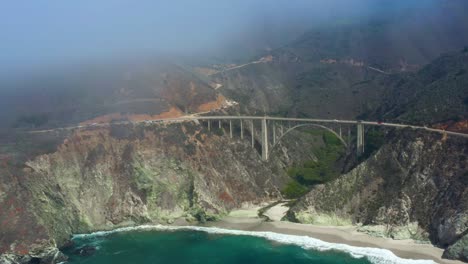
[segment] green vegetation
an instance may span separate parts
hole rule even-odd
[[[450,121],[463,120],[467,116],[468,112],[465,101],[468,88],[465,84],[468,82],[468,60],[466,60],[466,53],[457,53],[445,54],[423,68],[414,75],[404,76],[395,76],[393,82],[401,85],[394,86],[396,89],[389,89],[388,94],[384,96],[386,102],[382,111],[384,118],[389,119],[395,119],[402,123],[425,124],[445,123]]]
[[[196,149],[197,149],[195,144],[191,142],[186,142],[184,145],[185,152],[189,155],[194,155],[196,153]]]
[[[291,178],[291,179],[282,191],[283,195],[288,198],[297,198],[303,195],[314,185],[324,183],[333,180],[338,176],[340,172],[337,168],[336,164],[344,152],[343,144],[335,135],[329,132],[324,132],[317,130],[313,130],[307,133],[314,135],[321,135],[325,146],[322,147],[315,151],[317,161],[311,160],[305,162],[300,166],[292,167],[288,169],[288,174]]]
[[[224,135],[224,130],[221,128],[217,128],[213,129],[213,132],[215,135],[222,136]]]
[[[383,145],[384,141],[384,134],[381,130],[374,129],[367,131],[365,134],[365,151],[361,157],[360,156],[360,160],[363,160],[368,158],[372,153],[376,151]]]
[[[306,194],[309,189],[308,187],[301,184],[296,181],[297,180],[291,179],[287,184],[282,191],[283,195],[287,198],[292,199],[298,198],[305,194]]]
[[[138,189],[140,190],[151,191],[153,187],[154,182],[153,179],[152,172],[143,166],[138,162],[136,162],[134,166],[135,176],[135,181]]]
[[[55,152],[57,150],[57,146],[63,143],[64,139],[69,135],[69,131],[59,131],[56,133],[30,134],[22,133],[18,133],[9,137],[2,138],[0,134],[0,156],[10,157],[12,164],[20,164],[39,155],[51,153]]]
[[[208,212],[198,205],[194,205],[196,206],[191,207],[189,211],[188,212],[188,219],[192,219],[192,218],[200,223],[205,223],[209,221],[218,221],[223,214],[222,212],[220,215],[218,215],[211,213]]]

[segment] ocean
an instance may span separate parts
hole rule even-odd
[[[347,263],[351,264],[366,263],[433,263],[432,261],[422,260],[408,260],[399,258],[389,251],[383,249],[355,247],[342,244],[334,244],[304,236],[297,236],[280,234],[269,232],[254,232],[204,227],[171,227],[159,226],[144,226],[132,228],[124,228],[110,231],[79,235],[73,236],[74,246],[63,252],[70,257],[68,264],[84,264],[155,263],[197,263],[202,264],[221,263],[225,264],[264,263],[274,264],[279,263]],[[85,246],[97,249],[86,257],[75,253]]]

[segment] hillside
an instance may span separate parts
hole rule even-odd
[[[243,111],[304,117],[342,118],[382,120],[447,127],[462,132],[468,115],[467,104],[468,53],[466,49],[444,54],[415,72],[384,74],[370,68],[364,62],[355,60],[322,60],[318,63],[305,63],[303,58],[291,53],[277,53],[270,62],[259,63],[219,73],[212,77],[224,86],[219,90],[229,97],[241,103]]]
[[[0,209],[5,213],[0,214],[0,255],[8,251],[22,256],[30,252],[43,252],[47,258],[59,251],[53,248],[66,246],[72,233],[80,233],[146,223],[157,223],[168,224],[178,221],[192,223],[216,220],[234,208],[238,208],[246,204],[257,204],[281,197],[280,191],[288,180],[285,168],[296,162],[314,159],[314,155],[309,150],[315,148],[316,140],[298,135],[285,140],[276,154],[272,156],[272,162],[264,162],[256,149],[250,146],[250,139],[241,140],[237,132],[233,140],[222,129],[210,131],[198,122],[113,125],[108,128],[94,128],[54,133],[19,135],[15,143],[0,145]],[[305,148],[295,148],[298,144]],[[255,137],[256,145],[260,139]],[[54,252],[48,252],[51,246]]]
[[[387,237],[400,240],[407,239],[430,242],[445,249],[444,257],[468,261],[467,249],[468,245],[467,225],[468,205],[468,176],[466,168],[468,164],[468,150],[465,138],[442,138],[436,135],[408,130],[402,130],[388,135],[383,146],[368,159],[349,172],[330,182],[314,186],[311,191],[297,201],[288,214],[290,220],[305,223],[328,225],[334,225],[342,223],[352,223],[359,226],[359,230],[374,236]]]
[[[265,113],[303,117],[308,116],[328,118],[352,118],[377,106],[375,102],[383,88],[376,83],[381,74],[360,66],[330,64],[325,62],[312,64],[303,62],[301,58],[289,53],[274,57],[272,62],[251,65],[241,68],[228,71],[214,75],[215,82],[223,84],[220,91],[228,97],[240,102],[245,112],[255,112],[261,114]]]
[[[387,113],[395,103],[382,101],[382,97],[399,97],[388,90],[402,85],[398,78],[388,77],[389,74],[408,73],[408,78],[443,53],[459,49],[468,43],[468,22],[462,13],[466,7],[460,2],[449,4],[442,4],[430,14],[416,13],[410,9],[396,13],[388,12],[359,19],[339,20],[322,25],[311,25],[311,29],[295,40],[284,46],[254,57],[252,61],[258,62],[243,66],[232,64],[198,65],[194,62],[177,64],[166,58],[152,58],[127,60],[119,59],[105,63],[86,64],[46,70],[42,73],[0,79],[0,128],[28,128],[55,127],[83,122],[107,122],[120,119],[139,120],[179,115],[219,108],[224,99],[219,93],[241,103],[243,112],[262,114],[267,113],[294,116],[306,116],[336,118],[357,118],[372,112]],[[200,72],[211,75],[203,77]],[[382,108],[381,103],[388,105]]]
[[[190,72],[167,60],[141,60],[139,61],[120,61],[113,64],[85,65],[70,67],[46,74],[37,74],[25,80],[17,79],[2,83],[0,101],[1,123],[0,127],[22,127],[27,128],[56,127],[83,122],[108,122],[121,119],[138,120],[150,119],[160,117],[173,117],[195,112],[206,111],[220,108],[224,102],[224,98],[205,82]]]
[[[356,158],[354,129],[346,140],[352,143],[347,149],[332,133],[303,128],[294,131],[280,141],[268,161],[261,160],[261,134],[258,130],[251,140],[250,122],[244,124],[245,139],[240,139],[240,125],[234,124],[234,137],[228,135],[228,124],[210,126],[199,121],[116,124],[115,120],[140,121],[215,111],[222,113],[341,119],[359,119],[418,124],[468,132],[468,47],[468,21],[462,14],[465,9],[452,9],[451,16],[443,15],[447,4],[442,4],[437,13],[398,14],[318,25],[287,45],[273,50],[264,49],[249,62],[243,60],[218,62],[214,65],[177,64],[168,59],[138,59],[74,66],[0,80],[0,245],[0,254],[46,262],[47,258],[59,255],[59,248],[67,245],[71,234],[149,223],[195,223],[218,219],[236,208],[283,199],[295,199],[288,214],[289,220],[306,223],[333,224],[339,223],[358,224],[363,232],[399,239],[412,238],[443,247],[448,258],[467,260],[468,220],[467,146],[464,138],[449,137],[408,129],[366,128],[366,153]],[[26,131],[100,122],[112,123],[105,127],[91,126],[41,133],[30,133]],[[237,106],[226,110],[230,100],[238,102]]]
[[[261,55],[264,58],[271,57],[272,59],[238,68],[226,69],[210,75],[216,83],[222,84],[220,91],[227,96],[242,103],[246,112],[330,118],[352,118],[363,117],[377,110],[382,102],[382,97],[393,96],[391,90],[398,89],[394,80],[407,75],[411,78],[412,74],[421,69],[443,54],[460,50],[468,43],[468,23],[463,23],[464,19],[459,13],[464,8],[453,9],[449,10],[453,17],[448,17],[443,13],[431,14],[406,12],[379,17],[372,17],[355,21],[341,21],[311,30],[286,46]],[[419,74],[430,74],[426,69]],[[453,70],[459,66],[455,62]],[[440,10],[447,8],[443,4]],[[439,65],[441,60],[434,62]]]
[[[418,124],[468,133],[468,49],[463,47],[468,41],[455,48],[433,40],[415,37],[412,48],[424,47],[417,51],[409,49],[408,43],[394,46],[396,39],[389,38],[388,32],[372,31],[372,24],[362,27],[344,27],[323,33],[309,33],[289,46],[270,52],[271,60],[219,72],[212,76],[216,82],[224,85],[220,89],[226,96],[240,102],[241,110],[261,114],[300,116],[337,119],[341,118],[378,120]],[[444,257],[468,261],[467,249],[467,212],[466,195],[468,186],[466,179],[467,151],[464,139],[447,138],[429,134],[420,134],[413,131],[387,131],[381,142],[360,164],[325,184],[317,184],[294,204],[289,213],[289,219],[297,222],[327,225],[350,223],[360,225],[360,231],[373,235],[402,239],[410,238],[431,243],[445,249]],[[410,34],[405,28],[399,28],[401,35]],[[304,193],[303,189],[296,187],[294,193]],[[364,41],[354,34],[361,31]]]
[[[376,111],[374,118],[397,120],[401,122],[424,124],[446,124],[456,130],[455,123],[466,122],[468,117],[468,70],[468,48],[461,50],[463,51],[446,54],[438,58],[414,74],[391,76],[385,80],[386,86],[390,87],[383,92],[381,106]],[[458,130],[467,131],[468,127],[459,127]]]

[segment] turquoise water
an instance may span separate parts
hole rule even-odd
[[[306,250],[298,246],[282,244],[259,237],[242,235],[211,234],[206,232],[185,230],[168,231],[149,230],[145,231],[133,231],[109,234],[104,236],[79,237],[74,239],[76,248],[69,249],[65,252],[70,258],[69,263],[103,264],[108,263],[116,264],[121,263],[199,263],[207,264],[216,263],[228,264],[233,263],[323,263],[371,263],[364,258],[356,259],[345,253],[334,251],[321,252],[312,250]],[[97,246],[98,250],[91,256],[86,257],[74,255],[73,251],[85,245]]]

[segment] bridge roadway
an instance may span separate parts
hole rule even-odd
[[[255,130],[254,121],[257,120],[261,122],[261,131],[260,136],[262,149],[261,154],[264,161],[268,160],[271,153],[283,137],[293,130],[305,126],[312,126],[327,130],[335,135],[346,147],[350,147],[351,130],[348,128],[348,143],[343,139],[341,125],[355,125],[357,129],[356,132],[356,148],[357,156],[360,156],[365,151],[365,125],[398,128],[408,128],[461,137],[468,138],[468,134],[454,132],[420,126],[402,124],[355,120],[320,119],[275,117],[265,116],[204,116],[192,115],[183,117],[148,120],[135,122],[129,121],[123,121],[108,123],[97,123],[44,130],[27,131],[30,133],[41,133],[85,128],[102,127],[113,125],[118,125],[144,123],[164,123],[194,121],[208,121],[208,130],[211,130],[211,121],[216,120],[220,129],[222,126],[222,121],[229,121],[229,134],[232,139],[233,135],[233,120],[240,121],[241,139],[244,139],[244,134],[243,121],[250,121],[251,146],[255,147]],[[288,130],[284,133],[282,122],[289,122]],[[338,132],[325,125],[338,125]],[[272,131],[272,142],[268,139]],[[293,126],[290,126],[291,122],[297,123]],[[279,138],[276,133],[279,128]],[[276,122],[282,123],[278,127]],[[270,132],[270,126],[272,127]]]
[[[186,117],[171,118],[157,119],[133,122],[131,121],[122,121],[110,123],[96,123],[85,125],[72,126],[45,130],[38,130],[28,131],[31,133],[40,133],[57,131],[62,130],[69,130],[82,128],[101,127],[105,127],[114,124],[120,125],[125,124],[150,123],[171,122],[195,121],[200,120],[257,120],[278,121],[293,122],[314,123],[337,124],[342,124],[355,125],[360,124],[365,125],[389,127],[400,128],[408,128],[427,131],[468,138],[468,134],[449,131],[439,129],[429,128],[424,126],[420,126],[404,124],[369,121],[327,119],[294,118],[293,118],[262,116],[184,116]]]

